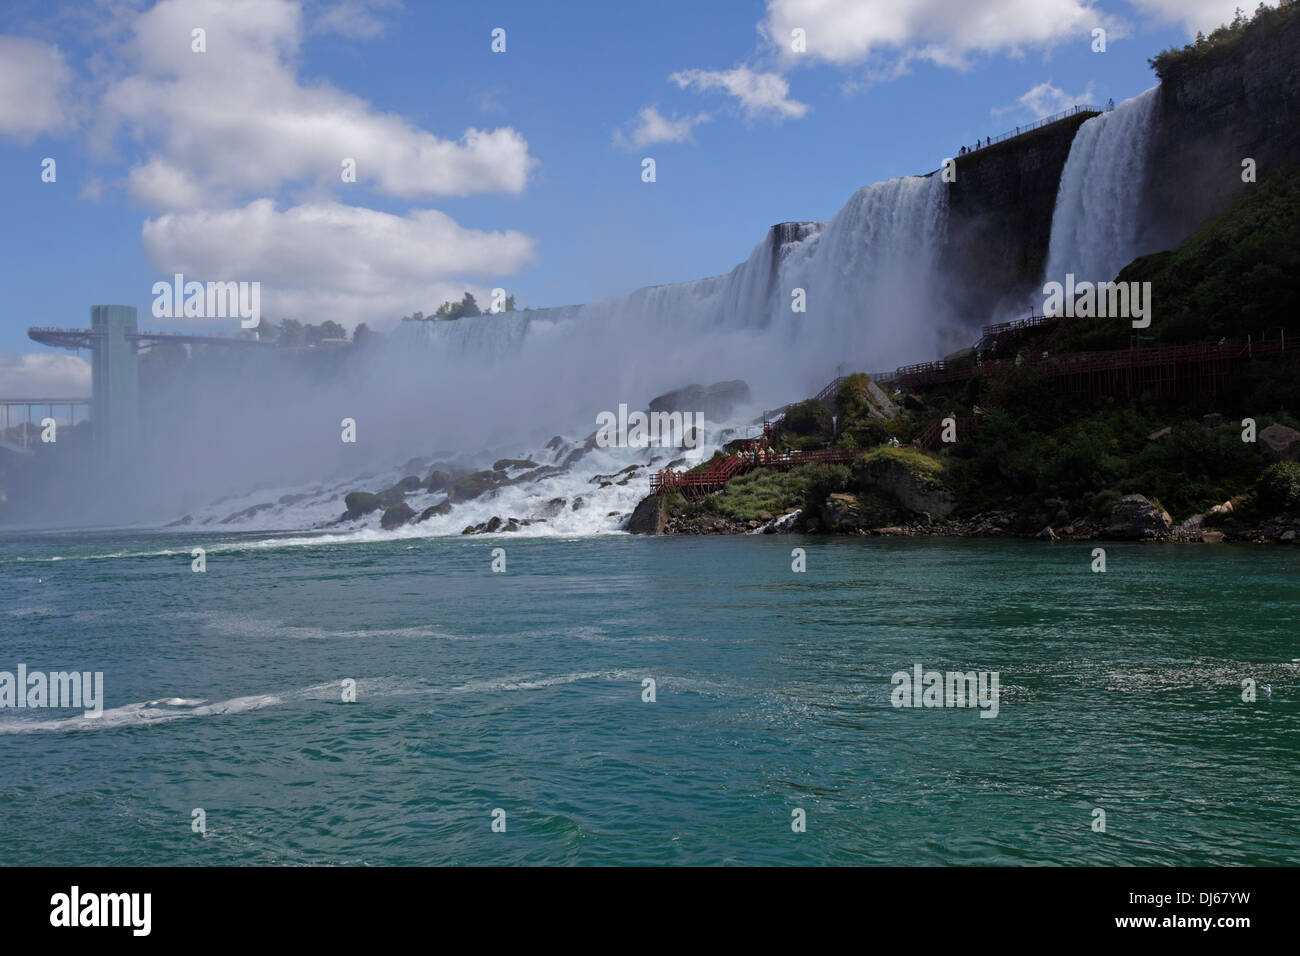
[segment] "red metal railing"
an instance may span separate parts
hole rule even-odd
[[[1006,360],[948,366],[943,361],[902,366],[892,373],[874,373],[871,379],[911,387],[967,380],[977,374],[996,379],[1018,366],[1044,370],[1058,388],[1103,394],[1147,388],[1170,392],[1178,384],[1179,376],[1213,392],[1230,375],[1232,363],[1249,358],[1279,354],[1289,349],[1284,337],[1264,340],[1229,340],[1180,346],[1054,354],[1049,349],[1072,321],[1049,316],[1032,316],[1026,319],[984,327],[986,334],[1022,330],[1057,322],[1057,326],[1037,356],[1028,355],[1022,363]],[[771,451],[772,440],[781,420],[765,423],[762,437],[744,441],[739,453],[722,457],[703,470],[690,473],[666,471],[650,476],[651,493],[675,489],[690,497],[701,497],[724,486],[731,478],[760,466],[784,470],[806,463],[851,461],[858,449],[823,449],[777,453]],[[943,418],[932,421],[911,443],[917,448],[934,448],[942,441]],[[956,418],[957,439],[965,438],[978,427],[978,416]],[[839,376],[815,395],[818,400],[830,401],[847,376]]]
[[[939,418],[931,422],[912,442],[913,446],[924,449],[930,449],[941,443],[944,426],[945,418]],[[959,440],[970,435],[979,425],[978,416],[955,417],[956,439]]]

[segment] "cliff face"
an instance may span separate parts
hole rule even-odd
[[[1152,158],[1154,174],[1148,188],[1146,217],[1153,247],[1167,249],[1209,223],[1249,186],[1242,182],[1242,160],[1255,159],[1259,179],[1278,166],[1300,163],[1300,16],[1292,16],[1275,29],[1251,30],[1229,44],[1177,60],[1161,73],[1161,106]]]
[[[960,291],[960,300],[950,303],[969,327],[985,323],[997,305],[1007,306],[1038,288],[1045,267],[1059,183],[1078,126],[1095,114],[1083,113],[966,157],[956,157],[956,180],[949,186],[949,222],[943,261],[952,264],[952,287]]]

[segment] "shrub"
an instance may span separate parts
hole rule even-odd
[[[1258,496],[1261,504],[1281,510],[1300,510],[1300,463],[1288,461],[1281,461],[1267,467],[1258,479]]]
[[[821,435],[829,432],[832,426],[832,418],[830,409],[826,404],[816,399],[809,399],[790,406],[786,411],[782,425],[783,430],[802,436]]]
[[[804,482],[804,507],[806,511],[812,511],[818,508],[830,494],[843,492],[848,488],[851,476],[849,468],[838,464],[814,464],[801,469]]]

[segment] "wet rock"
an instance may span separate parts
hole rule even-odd
[[[430,492],[449,491],[453,487],[454,481],[453,477],[449,472],[434,469],[426,478],[424,484],[424,488]]]
[[[402,479],[393,486],[394,489],[399,489],[404,493],[412,493],[419,490],[422,486],[421,479],[415,475],[408,475]]]
[[[650,495],[640,501],[634,510],[628,524],[628,532],[635,534],[648,534],[655,535],[664,533],[667,518],[664,495]]]
[[[557,466],[542,466],[530,471],[526,472],[518,476],[513,483],[522,483],[540,480],[562,474],[566,471],[564,468]]]
[[[494,471],[504,471],[511,468],[530,469],[538,467],[537,463],[527,459],[500,459],[494,463],[492,467]]]
[[[192,516],[187,514],[181,518],[167,524],[165,527],[175,527],[186,526],[192,523],[193,520]]]
[[[249,507],[240,511],[227,516],[220,521],[221,524],[226,524],[251,517],[264,510],[275,507],[274,503],[268,502]]]
[[[946,517],[956,508],[956,500],[950,492],[924,475],[914,473],[905,461],[895,458],[881,458],[861,466],[855,471],[862,481],[889,495],[908,511]]]
[[[449,494],[449,500],[457,503],[472,500],[477,497],[504,484],[504,472],[488,471],[480,471],[468,474],[460,475],[455,478]]]
[[[484,531],[488,533],[494,532],[502,526],[503,520],[498,516],[493,516],[486,524],[482,526]]]
[[[1145,497],[1141,495],[1126,495],[1112,509],[1109,525],[1106,530],[1107,537],[1122,539],[1137,539],[1162,537],[1167,533],[1173,522],[1167,512],[1161,511]]]
[[[445,501],[437,505],[426,508],[420,515],[417,523],[426,521],[435,516],[444,516],[450,513],[452,509],[452,505],[449,501]]]
[[[381,527],[387,531],[405,524],[417,514],[408,504],[402,503],[387,508],[381,518]]]
[[[830,533],[856,532],[891,524],[901,517],[898,509],[882,495],[858,495],[843,493],[832,493],[819,509],[820,524]]]
[[[539,518],[549,518],[554,517],[563,511],[567,503],[567,499],[561,497],[557,497],[549,500],[535,511],[534,515]]]
[[[402,503],[405,497],[406,493],[405,489],[395,485],[380,491],[376,496],[380,506],[385,508]]]
[[[692,414],[698,411],[711,421],[724,421],[729,418],[735,407],[749,402],[751,397],[748,385],[743,380],[730,380],[716,383],[708,386],[692,385],[663,394],[652,399],[648,406],[649,412],[680,412]]]
[[[1258,443],[1266,458],[1272,461],[1285,460],[1295,461],[1300,459],[1300,431],[1278,424],[1273,424],[1258,432]]]
[[[339,520],[344,521],[354,520],[381,508],[380,496],[371,493],[358,491],[346,494],[344,500],[346,510]]]

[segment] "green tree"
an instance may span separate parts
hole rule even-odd
[[[305,332],[303,324],[299,320],[287,319],[282,319],[277,340],[281,345],[292,346],[304,344],[305,340]]]

